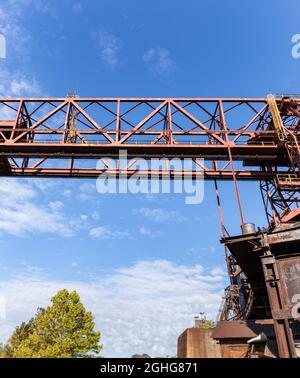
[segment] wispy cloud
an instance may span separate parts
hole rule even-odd
[[[0,72],[0,97],[13,97],[32,96],[32,97],[41,95],[42,91],[37,81],[33,78],[28,78],[25,74],[7,69],[2,69]]]
[[[171,58],[169,50],[165,48],[159,47],[151,48],[143,53],[142,59],[150,71],[158,75],[169,74],[176,70],[176,65],[175,61]]]
[[[99,54],[100,58],[104,64],[108,67],[113,68],[120,64],[120,53],[122,49],[122,42],[119,38],[112,34],[105,31],[99,31],[92,34],[96,42],[97,46],[99,50]]]
[[[86,201],[93,200],[95,195],[97,195],[96,186],[96,184],[92,182],[85,182],[79,186],[79,191],[78,198],[83,201]]]
[[[49,205],[50,208],[55,211],[62,209],[64,206],[64,204],[60,201],[52,201],[54,202],[50,202]]]
[[[155,222],[162,223],[169,223],[173,222],[178,223],[183,222],[187,219],[186,218],[176,211],[169,211],[162,208],[147,208],[143,207],[145,208],[136,209],[134,210],[134,214],[136,214]]]
[[[82,194],[93,190],[94,186],[87,182],[72,190],[66,189],[65,184],[67,183],[53,180],[32,179],[0,178],[0,232],[20,237],[25,237],[42,233],[49,234],[54,234],[67,237],[76,236],[80,230],[82,237],[89,237],[103,239],[128,239],[132,238],[131,232],[121,226],[119,230],[115,225],[98,225],[101,218],[99,209],[95,205],[89,210],[86,205],[86,198],[83,199],[84,207],[79,206],[74,208],[74,199],[81,198]],[[61,194],[64,196],[64,201],[58,199]],[[71,187],[71,181],[68,186]]]
[[[152,238],[156,238],[162,235],[160,231],[150,229],[146,227],[143,227],[143,226],[139,228],[139,231],[140,235],[145,236]]]
[[[154,261],[140,261],[133,265],[114,270],[101,279],[97,279],[91,282],[77,281],[55,280],[45,274],[32,271],[9,280],[0,282],[0,292],[6,299],[6,319],[2,319],[0,327],[0,335],[2,342],[6,339],[17,325],[33,316],[38,306],[48,306],[49,298],[61,288],[78,291],[87,309],[92,311],[95,317],[96,326],[101,332],[104,345],[103,355],[107,357],[128,357],[135,353],[148,353],[152,356],[175,355],[177,338],[184,329],[193,325],[193,317],[201,311],[206,312],[207,318],[214,319],[223,293],[225,273],[218,268],[207,271],[200,265],[192,266],[176,264],[166,260],[156,260]]]
[[[115,239],[130,238],[131,236],[129,231],[125,230],[121,231],[112,229],[110,227],[104,226],[93,227],[89,232],[90,236],[101,239]]]
[[[204,252],[205,253],[216,253],[216,247],[214,246],[199,246],[195,247],[188,248],[187,255],[194,257],[202,256]]]
[[[17,236],[21,236],[33,234],[37,232],[53,233],[64,236],[72,236],[74,231],[67,225],[63,215],[60,211],[61,205],[58,206],[58,202],[53,202],[48,205],[50,206],[39,206],[34,201],[37,196],[37,192],[30,186],[24,183],[20,184],[17,180],[13,180],[1,179],[0,192],[1,198],[5,198],[5,201],[2,201],[0,208],[0,230],[9,234]]]
[[[36,233],[51,233],[63,236],[73,236],[76,232],[87,220],[80,217],[77,219],[67,218],[64,214],[63,210],[64,204],[59,201],[54,201],[47,203],[42,203],[40,193],[36,187],[25,182],[14,179],[2,179],[0,181],[0,231],[16,236],[29,236]]]
[[[12,52],[16,53],[24,52],[23,59],[26,54],[26,50],[25,45],[28,46],[31,39],[31,36],[27,29],[22,25],[22,13],[27,6],[27,4],[23,2],[11,1],[5,1],[0,6],[0,32],[5,36],[8,53],[8,58]]]
[[[0,32],[6,37],[9,54],[14,53],[18,54],[22,53],[22,61],[24,61],[24,57],[30,52],[30,43],[32,40],[32,36],[28,29],[24,20],[24,15],[28,11],[46,15],[52,17],[57,17],[57,11],[55,2],[48,0],[7,0],[0,3]]]
[[[23,1],[9,0],[0,4],[0,31],[6,39],[6,59],[1,61],[0,82],[0,97],[31,97],[43,95],[42,91],[38,82],[34,77],[34,73],[32,72],[30,55],[32,43],[32,36],[30,32],[27,28],[24,22],[24,15],[29,7],[34,11],[45,13],[47,10],[52,12],[53,8],[49,2],[44,0],[36,1],[25,0]],[[23,58],[20,60],[20,55]]]
[[[31,1],[27,1],[27,3],[32,3],[29,5],[33,6],[36,11],[42,14],[43,14],[56,18],[58,13],[57,14],[57,9],[56,5],[53,1],[49,0],[35,0]]]

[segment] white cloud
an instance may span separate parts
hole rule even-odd
[[[179,223],[183,222],[187,219],[176,211],[170,211],[160,208],[139,208],[141,209],[136,209],[135,208],[134,213],[155,222],[162,223],[170,223],[172,222]]]
[[[203,253],[209,253],[213,254],[216,253],[217,250],[215,246],[198,246],[196,247],[192,247],[187,250],[187,255],[194,257],[198,257],[203,255]]]
[[[91,215],[92,219],[97,220],[101,219],[100,218],[100,216],[99,212],[95,211],[93,211]]]
[[[54,202],[50,202],[49,205],[50,208],[55,211],[55,210],[59,210],[63,208],[64,206],[64,204],[60,201],[52,201]]]
[[[22,77],[18,79],[16,78],[12,80],[10,84],[10,88],[12,96],[18,96],[26,94],[39,95],[41,92],[40,88],[38,84],[35,80],[31,80],[31,81]]]
[[[113,230],[106,226],[99,226],[91,229],[89,233],[91,235],[90,236],[101,239],[114,239],[129,238],[131,237],[129,231],[126,230],[124,231]]]
[[[120,62],[120,57],[119,55],[122,49],[122,43],[120,39],[114,35],[105,31],[99,31],[93,34],[97,45],[99,49],[99,55],[104,64],[109,67],[112,68],[116,67]]]
[[[193,317],[201,311],[206,312],[207,318],[215,319],[223,291],[225,273],[218,269],[207,271],[200,265],[193,266],[179,265],[163,259],[153,261],[141,261],[131,266],[117,269],[102,278],[89,282],[53,280],[43,274],[32,271],[7,281],[0,281],[0,294],[6,298],[6,312],[7,316],[0,325],[0,337],[3,342],[17,325],[33,316],[37,308],[47,306],[50,298],[60,289],[65,288],[78,291],[87,309],[91,310],[95,316],[96,326],[101,332],[104,345],[103,356],[110,357],[128,357],[135,353],[148,353],[152,356],[175,355],[177,338],[184,329],[193,325]]]
[[[63,195],[64,196],[69,198],[70,196],[71,198],[72,192],[70,189],[64,189],[62,193]]]
[[[27,78],[24,74],[16,72],[6,69],[2,69],[0,72],[0,97],[38,97],[42,95],[42,91],[38,83],[34,78],[32,79]],[[4,116],[3,111],[8,108],[2,107],[1,112]]]
[[[40,191],[49,191],[54,189],[60,185],[58,180],[54,179],[48,179],[46,180],[42,178],[35,178],[33,181],[32,178],[24,178],[23,181],[25,180],[26,183],[34,188],[38,189]]]
[[[57,11],[55,3],[53,1],[45,0],[31,0],[31,5],[33,5],[36,11],[42,14],[56,18],[57,16]]]
[[[31,46],[32,36],[26,26],[24,15],[27,12],[37,12],[39,18],[40,14],[53,17],[57,16],[56,6],[53,1],[47,0],[5,0],[0,5],[0,30],[6,39],[8,51],[8,58],[13,54],[19,57],[17,54],[22,54],[22,63],[26,57],[29,55]]]
[[[28,184],[23,181],[21,185],[20,180],[12,179],[8,179],[0,178],[0,230],[9,234],[17,236],[26,236],[35,233],[54,233],[63,236],[72,236],[74,233],[73,222],[65,217],[60,211],[63,205],[60,201],[55,201],[48,204],[39,204],[39,193],[33,186]]]
[[[27,54],[25,46],[29,47],[28,45],[31,38],[30,33],[22,25],[22,13],[27,6],[28,1],[15,1],[9,0],[0,4],[0,28],[1,34],[3,34],[6,40],[6,43],[9,54],[7,54],[9,58],[10,53],[17,53],[24,52],[24,56]]]
[[[160,75],[165,74],[169,74],[175,71],[176,69],[176,65],[173,59],[171,58],[169,50],[168,50],[159,46],[155,48],[151,48],[145,52],[144,53],[142,57],[143,60],[147,66],[149,70],[156,74]]]
[[[140,199],[145,200],[149,202],[154,202],[158,201],[159,197],[159,195],[158,194],[146,193],[140,197],[142,198]]]
[[[127,229],[120,230],[106,226],[98,226],[100,217],[100,213],[96,210],[94,204],[91,213],[86,208],[84,212],[75,209],[69,200],[73,194],[76,199],[84,191],[88,188],[94,189],[94,186],[82,185],[74,192],[67,193],[68,201],[63,202],[55,199],[63,192],[62,187],[65,183],[52,180],[47,181],[38,179],[34,180],[30,179],[0,178],[0,231],[16,236],[22,237],[40,233],[49,233],[68,237],[75,236],[78,231],[84,231],[83,235],[101,239],[114,239],[133,238]]]
[[[5,37],[7,44],[8,58],[11,58],[10,66],[17,61],[21,60],[23,65],[25,59],[30,55],[31,49],[31,44],[33,37],[27,28],[25,15],[29,12],[32,14],[34,12],[38,12],[35,16],[39,17],[42,15],[54,17],[57,17],[56,3],[49,0],[7,0],[0,3],[0,31]]]
[[[94,195],[97,194],[96,187],[95,183],[87,182],[85,182],[79,186],[79,192],[78,196],[80,200],[85,201],[87,201],[92,200]]]
[[[160,236],[161,236],[161,232],[156,230],[155,231],[150,229],[146,227],[140,227],[139,229],[139,233],[144,236],[146,236],[152,238],[156,238]]]
[[[45,12],[46,9],[53,9],[47,1],[42,0],[38,1],[28,0],[9,0],[0,4],[0,30],[6,41],[6,59],[1,61],[0,82],[0,97],[29,97],[42,96],[42,91],[31,70],[31,65],[30,57],[32,36],[26,27],[24,20],[24,15],[29,7],[31,11],[35,10],[39,12]],[[1,116],[6,115],[11,115],[0,108]],[[22,58],[20,62],[20,55]]]

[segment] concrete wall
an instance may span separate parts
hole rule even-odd
[[[216,358],[221,357],[220,346],[215,340],[211,338],[212,330],[210,329],[198,328],[188,328],[179,336],[178,340],[177,357],[180,358]]]

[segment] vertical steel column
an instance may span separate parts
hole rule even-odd
[[[228,145],[228,152],[231,168],[232,172],[232,176],[234,185],[237,202],[240,216],[241,221],[243,228],[245,224],[241,202],[239,193],[237,181],[236,176],[236,172],[234,168],[234,164],[233,161],[230,147]]]
[[[118,98],[117,103],[117,107],[116,124],[116,142],[119,142],[121,138],[121,102],[120,98]]]
[[[261,257],[262,266],[269,300],[273,321],[274,319],[274,327],[276,338],[279,355],[280,358],[297,358],[296,354],[292,331],[290,325],[289,312],[282,294],[282,284],[280,280],[275,258],[271,251],[269,245],[262,237],[262,248],[265,252]]]

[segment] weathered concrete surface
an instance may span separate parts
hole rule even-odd
[[[212,329],[196,328],[188,328],[179,336],[178,340],[177,357],[180,358],[220,358],[221,356],[220,345],[211,337]]]

